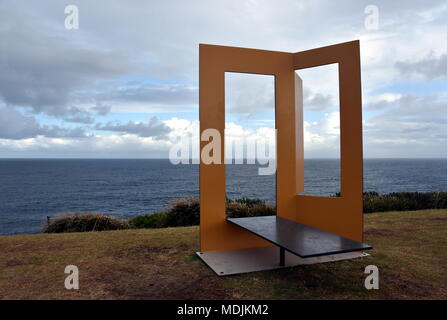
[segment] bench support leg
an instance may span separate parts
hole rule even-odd
[[[280,266],[285,266],[285,249],[281,247],[280,248]]]

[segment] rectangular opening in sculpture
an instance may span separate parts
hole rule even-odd
[[[274,207],[276,203],[276,162],[275,99],[275,77],[270,75],[264,75],[243,73],[225,72],[225,135],[224,139],[226,172],[226,191],[227,199],[235,200],[245,198],[258,199]]]
[[[304,191],[303,195],[326,196],[334,196],[340,194],[340,121],[338,64],[330,64],[311,68],[297,70],[296,72],[301,79],[303,88],[304,150]]]

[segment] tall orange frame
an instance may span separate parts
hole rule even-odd
[[[199,97],[200,111],[200,137],[205,129],[218,129],[222,140],[220,145],[224,147],[225,109],[225,72],[233,72],[272,75],[275,77],[275,99],[277,136],[276,173],[276,193],[277,215],[295,221],[315,227],[359,242],[363,240],[362,168],[363,161],[362,148],[362,119],[360,57],[359,40],[325,47],[294,53],[200,44],[200,69],[199,73],[200,91]],[[299,195],[304,189],[303,101],[302,82],[294,71],[334,63],[339,64],[340,132],[340,197],[324,197]],[[226,185],[224,153],[222,151],[220,164],[206,164],[200,161],[200,252],[235,250],[271,246],[268,242],[251,233],[226,222]],[[200,153],[208,141],[200,141]]]

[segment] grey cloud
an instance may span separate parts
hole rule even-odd
[[[84,124],[95,124],[95,119],[93,116],[93,111],[97,115],[103,116],[108,114],[111,110],[111,106],[99,104],[98,102],[94,107],[91,107],[89,111],[83,110],[77,107],[73,107],[67,108],[66,113],[69,115],[62,119],[67,122],[79,123]]]
[[[365,110],[369,111],[380,110],[387,108],[390,106],[394,105],[395,103],[394,101],[390,102],[392,101],[383,100],[383,99],[381,100],[367,103],[365,106]]]
[[[115,132],[134,134],[143,137],[153,137],[157,139],[160,139],[164,137],[170,132],[170,128],[163,123],[159,121],[158,117],[151,117],[148,122],[134,122],[130,121],[126,124],[122,124],[118,122],[109,122],[104,125],[98,123],[95,127],[96,130],[110,131]]]
[[[98,96],[98,99],[104,101],[110,100],[111,101],[138,102],[168,105],[176,105],[197,104],[198,100],[198,87],[182,84],[137,84],[135,83],[131,86],[118,86],[117,88],[113,88],[109,91],[105,92]]]
[[[372,118],[382,121],[392,120],[391,121],[409,120],[422,123],[427,122],[443,122],[447,121],[447,115],[445,111],[447,108],[447,100],[441,96],[437,94],[415,95],[417,94],[405,94],[395,101],[390,101],[380,100],[376,102],[367,104],[366,108],[369,110],[384,110],[384,112]],[[393,106],[393,108],[388,108],[389,106]]]
[[[83,128],[75,128],[73,129],[63,128],[56,126],[41,126],[34,117],[23,115],[18,111],[11,107],[0,108],[0,138],[7,139],[17,140],[36,137],[37,136],[43,136],[53,138],[81,138],[89,136]]]
[[[316,111],[320,111],[324,110],[333,106],[333,96],[329,94],[324,94],[320,93],[312,94],[309,90],[308,88],[304,88],[303,92],[304,96],[304,102],[303,100],[304,108],[307,110]]]
[[[225,74],[225,99],[226,109],[228,113],[246,116],[249,117],[267,111],[274,111],[275,105],[274,77],[269,75],[259,75],[236,73],[231,73],[229,72]]]
[[[447,137],[444,132],[447,132],[447,117],[445,111],[447,108],[447,100],[441,100],[438,96],[434,95],[419,96],[415,95],[406,95],[401,97],[397,102],[397,106],[379,115],[367,120],[364,126],[365,148],[366,156],[374,155],[376,157],[387,157],[391,156],[408,157],[423,156],[427,157],[438,156],[447,156]]]
[[[0,71],[0,99],[12,106],[31,106],[36,113],[44,113],[67,119],[87,121],[84,113],[70,108],[74,105],[114,105],[114,98],[125,105],[127,101],[178,104],[184,101],[197,101],[197,93],[164,91],[156,85],[132,84],[126,79],[145,78],[164,80],[178,79],[179,83],[198,83],[198,43],[211,43],[294,52],[362,37],[362,52],[387,51],[381,61],[370,58],[362,61],[365,67],[362,74],[367,91],[373,91],[383,80],[397,56],[408,75],[426,74],[430,77],[440,77],[439,72],[430,67],[424,60],[430,61],[430,57],[415,62],[425,62],[415,67],[401,55],[412,55],[418,48],[416,38],[425,33],[423,45],[438,35],[443,26],[429,24],[423,18],[428,13],[437,11],[446,1],[392,1],[380,3],[380,29],[374,33],[364,29],[364,9],[369,1],[281,1],[281,6],[275,2],[237,1],[215,2],[206,0],[195,3],[164,1],[136,1],[131,5],[124,1],[76,1],[80,9],[80,30],[66,31],[63,26],[65,1],[41,1],[2,0],[0,4]],[[409,110],[401,109],[399,114],[388,114],[389,119],[396,119],[398,125],[409,119],[413,122],[422,121],[434,126],[443,122],[438,105],[416,99],[405,103]],[[272,100],[260,97],[259,101],[246,105],[248,111],[267,110]],[[118,79],[124,83],[121,92],[113,92],[117,88],[102,79]],[[107,113],[109,109],[92,107],[90,116]],[[371,36],[380,36],[392,33],[390,40],[367,40]],[[317,110],[324,105],[324,96],[314,100]],[[388,131],[386,126],[377,131],[377,137],[385,137]],[[23,130],[33,128],[33,120],[28,119],[28,128],[21,130],[25,136],[34,135]],[[416,110],[421,102],[428,110]],[[432,129],[431,138],[440,137]],[[116,131],[123,124],[113,123]],[[444,66],[439,56],[437,66]],[[380,118],[372,119],[379,126]],[[433,41],[433,48],[441,47]],[[371,49],[369,45],[375,43],[379,44]],[[398,138],[403,132],[393,134]],[[386,124],[393,127],[393,120]],[[314,32],[309,33],[309,24]],[[370,76],[375,80],[366,81]],[[373,74],[381,74],[376,79]],[[416,130],[409,127],[404,130]]]
[[[420,75],[425,77],[429,79],[433,79],[447,76],[447,54],[443,54],[438,57],[434,56],[432,52],[426,57],[416,61],[399,61],[395,63],[395,67],[399,70],[401,74],[407,76]]]
[[[76,116],[68,117],[64,118],[64,121],[69,122],[85,124],[93,124],[95,121],[95,119],[91,116],[88,114],[81,114]]]
[[[273,111],[275,107],[275,97],[274,78],[271,76],[261,75],[254,75],[227,73],[226,79],[225,98],[228,112],[234,114],[239,114],[249,116],[249,117],[266,111]],[[315,93],[310,89],[305,87],[303,91],[304,97],[303,101],[305,110],[317,111],[321,111],[334,106],[334,99],[331,94]]]
[[[31,107],[35,113],[44,113],[54,116],[62,116],[71,113],[70,109],[71,101],[78,95],[94,86],[94,81],[117,77],[129,72],[130,68],[124,55],[118,52],[86,45],[75,40],[75,36],[67,31],[63,33],[28,12],[18,12],[14,5],[0,7],[0,36],[2,40],[0,44],[0,98],[8,105]]]
[[[36,111],[58,116],[64,116],[73,99],[84,99],[91,104],[96,96],[113,104],[113,99],[174,104],[197,102],[197,90],[183,86],[165,88],[155,85],[139,85],[135,87],[124,87],[117,92],[106,87],[99,87],[93,80],[130,77],[135,73],[145,78],[168,79],[173,77],[193,83],[197,80],[198,58],[198,43],[212,43],[289,51],[295,51],[331,43],[330,38],[338,38],[339,33],[348,39],[358,36],[358,29],[363,28],[365,1],[309,2],[284,1],[282,6],[271,3],[229,1],[224,4],[200,0],[196,5],[174,2],[135,1],[136,6],[120,1],[78,1],[80,10],[80,30],[68,31],[63,28],[63,10],[66,3],[58,1],[46,1],[32,2],[3,0],[0,25],[2,40],[0,44],[0,63],[4,62],[0,76],[0,94],[5,102],[12,105],[31,105]],[[442,3],[442,1],[426,1],[409,4],[397,1],[380,5],[381,18],[394,17],[398,11],[400,16],[415,16],[415,12],[427,10]],[[314,108],[320,109],[323,96],[316,99]],[[306,26],[314,25],[314,31],[311,37]],[[247,105],[248,109],[255,110],[256,106]],[[237,19],[241,24],[228,23]]]
[[[40,135],[51,138],[85,138],[90,137],[93,135],[87,133],[84,129],[79,127],[71,129],[63,128],[56,126],[43,126],[39,135]]]
[[[388,112],[388,114],[397,118],[412,119],[416,121],[427,122],[435,122],[439,121],[443,122],[447,122],[447,100],[443,97],[437,94],[418,95],[412,94],[405,94],[398,100],[399,107]]]
[[[66,112],[66,117],[62,119],[67,122],[79,123],[84,124],[92,124],[96,121],[95,120],[92,116],[91,112],[83,110],[75,106],[71,107],[67,107]]]
[[[96,111],[97,114],[103,116],[109,114],[111,110],[111,106],[109,105],[104,105],[101,103],[97,103],[94,107],[90,108],[95,111]]]
[[[42,129],[34,117],[28,117],[24,116],[20,113],[14,109],[10,107],[0,108],[0,138],[9,139],[20,139],[34,137],[40,133]]]

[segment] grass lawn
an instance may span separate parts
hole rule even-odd
[[[425,210],[423,211],[374,213],[365,215],[365,242],[375,247],[370,257],[353,260],[305,266],[226,277],[217,277],[194,253],[198,248],[198,227],[188,227],[63,234],[0,236],[0,299],[412,299],[447,299],[447,210]],[[380,273],[380,290],[366,290],[364,286],[364,268],[371,264],[378,266]],[[80,271],[80,290],[66,290],[64,284],[66,265],[77,265]]]

